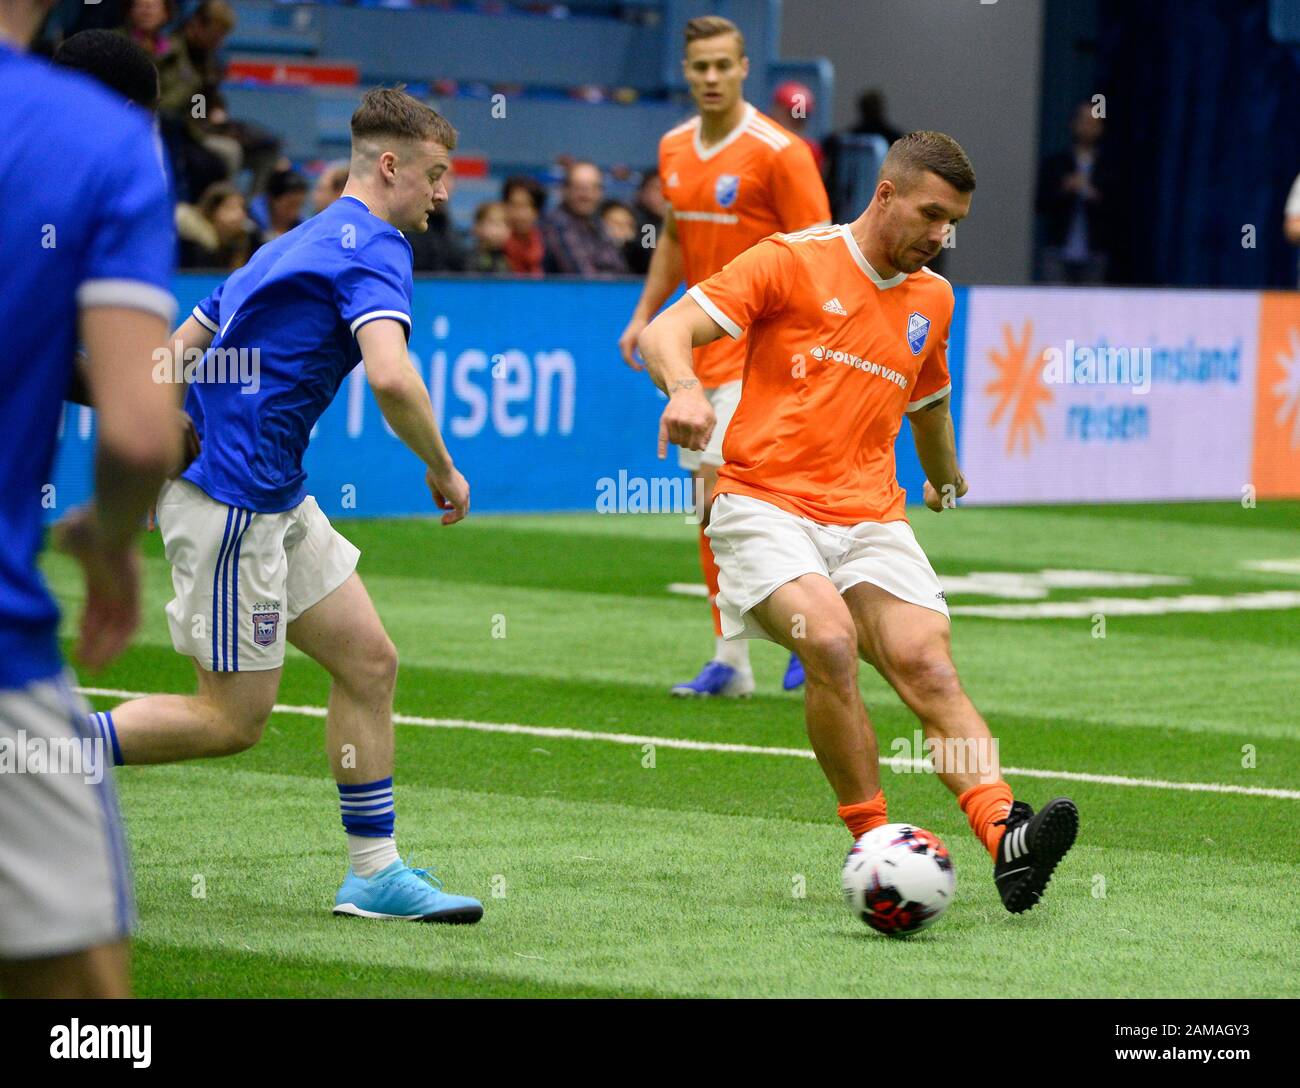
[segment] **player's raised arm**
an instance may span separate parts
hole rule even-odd
[[[676,222],[672,208],[668,206],[656,243],[641,295],[633,314],[619,339],[619,348],[625,363],[634,370],[641,370],[645,368],[636,357],[638,337],[666,300],[671,296],[683,279],[683,265],[680,244],[678,240]]]
[[[705,449],[717,420],[693,369],[692,348],[717,340],[725,331],[690,295],[686,295],[652,321],[639,335],[637,343],[653,380],[670,398],[661,418],[658,445],[658,457],[665,458],[669,442],[695,451]]]
[[[952,503],[953,499],[964,496],[969,487],[958,466],[954,428],[950,410],[950,395],[945,395],[908,414],[919,460],[927,478],[924,488],[924,500],[929,509],[939,512]]]
[[[362,353],[368,381],[385,419],[397,435],[427,466],[426,478],[439,508],[446,511],[441,520],[444,525],[453,524],[466,516],[469,509],[469,484],[455,467],[438,429],[427,389],[412,365],[407,350],[404,326],[396,320],[387,318],[369,321],[357,329],[356,338]]]

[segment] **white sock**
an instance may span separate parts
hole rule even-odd
[[[400,860],[394,837],[372,837],[347,834],[349,860],[353,871],[362,879],[369,879],[393,863]]]
[[[729,641],[718,635],[715,640],[715,648],[714,659],[737,669],[742,670],[749,668],[749,654],[747,641],[741,639]]]

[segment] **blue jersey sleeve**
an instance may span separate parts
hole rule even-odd
[[[223,280],[211,293],[194,307],[192,314],[201,324],[215,335],[220,330],[220,300],[225,281]]]
[[[169,323],[174,319],[176,304],[170,290],[176,246],[171,206],[157,136],[147,124],[132,120],[109,158],[103,162],[102,184],[94,204],[95,220],[89,236],[77,296],[79,306],[106,305],[143,309],[161,315]]]
[[[382,318],[394,319],[403,324],[409,340],[411,328],[411,299],[413,291],[412,263],[410,246],[400,234],[385,232],[374,237],[360,248],[353,259],[335,281],[335,296],[339,311],[354,337],[360,327],[369,321]]]

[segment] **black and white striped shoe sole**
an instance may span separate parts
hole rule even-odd
[[[1031,864],[1031,871],[1008,896],[1005,906],[1012,913],[1021,913],[1030,909],[1039,901],[1057,865],[1073,845],[1077,835],[1079,820],[1078,808],[1068,798],[1057,798],[1047,804],[1030,820],[1034,825],[1031,841],[1027,843]]]

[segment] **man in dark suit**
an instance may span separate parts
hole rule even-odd
[[[1047,156],[1040,166],[1036,206],[1043,218],[1038,279],[1043,282],[1087,284],[1103,283],[1106,269],[1106,245],[1104,231],[1104,194],[1098,182],[1098,161],[1103,124],[1091,102],[1082,102],[1076,109],[1071,123],[1072,143],[1070,149]]]

